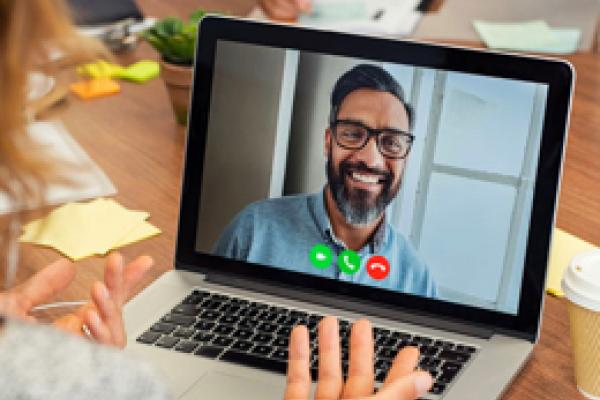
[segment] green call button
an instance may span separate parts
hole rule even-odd
[[[332,253],[331,249],[327,246],[323,244],[317,244],[311,248],[309,255],[310,260],[313,266],[318,269],[323,269],[327,268],[331,265],[332,261]]]
[[[361,260],[359,255],[354,251],[347,249],[340,253],[337,259],[338,266],[341,271],[347,274],[354,274],[359,271],[361,264]]]

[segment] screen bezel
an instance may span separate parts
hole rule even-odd
[[[209,274],[216,273],[266,281],[282,282],[300,288],[309,288],[395,306],[406,309],[497,328],[534,341],[538,335],[551,233],[553,227],[573,83],[573,70],[570,64],[564,61],[505,54],[479,50],[314,30],[300,27],[210,16],[203,19],[199,27],[194,74],[194,88],[191,101],[175,261],[176,268]],[[210,98],[216,43],[221,40],[365,59],[542,83],[549,85],[541,142],[520,298],[517,316],[470,306],[317,277],[312,275],[255,264],[249,269],[248,263],[197,252],[195,248],[206,134],[210,109]]]

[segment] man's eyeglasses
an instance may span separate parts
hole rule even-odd
[[[375,137],[378,150],[385,157],[392,159],[402,159],[407,156],[414,140],[414,135],[403,131],[389,128],[383,129],[372,129],[357,121],[343,120],[337,120],[330,126],[335,140],[340,147],[351,150],[360,150],[366,145],[371,137]]]

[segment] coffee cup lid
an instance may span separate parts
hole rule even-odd
[[[591,310],[596,311],[600,311],[600,249],[579,254],[573,257],[563,277],[561,286],[567,298],[574,303]]]

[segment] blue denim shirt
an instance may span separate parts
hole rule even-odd
[[[346,248],[333,232],[325,206],[324,192],[308,195],[287,196],[255,202],[249,205],[237,215],[224,231],[215,246],[213,254],[329,278],[429,297],[435,297],[437,292],[435,283],[427,266],[419,257],[412,245],[385,220],[380,226],[372,238],[358,253],[361,258],[361,269],[352,275],[341,272],[337,266],[337,255]],[[310,248],[319,243],[329,245],[334,255],[331,267],[323,270],[313,267],[309,258]],[[368,258],[373,255],[385,256],[390,263],[390,273],[385,279],[377,281],[369,276],[365,267]]]

